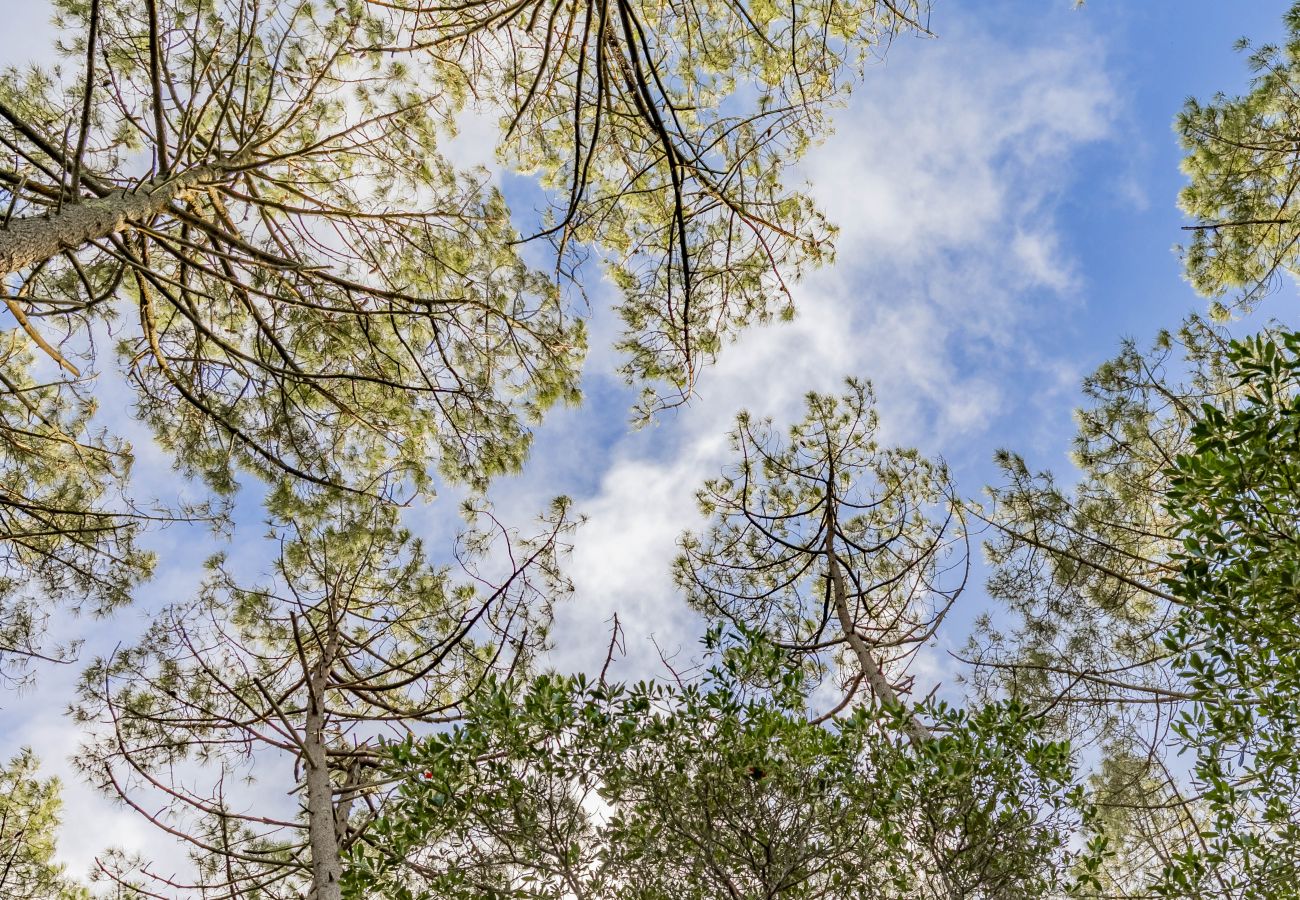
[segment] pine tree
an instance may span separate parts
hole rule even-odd
[[[346,490],[433,494],[438,478],[480,486],[523,463],[534,424],[554,402],[574,402],[586,338],[580,308],[560,282],[582,286],[581,256],[592,249],[607,258],[622,292],[628,378],[647,386],[643,413],[690,394],[703,364],[743,325],[791,311],[787,284],[804,266],[830,258],[830,230],[805,197],[781,183],[790,165],[827,130],[827,116],[868,60],[902,31],[922,30],[919,4],[811,2],[778,9],[712,3],[682,10],[632,4],[472,4],[447,8],[341,0],[268,4],[259,0],[56,0],[71,77],[55,70],[7,71],[0,81],[0,180],[6,208],[0,230],[6,305],[29,350],[6,350],[0,393],[0,465],[14,518],[62,516],[68,521],[6,523],[1,554],[19,583],[50,576],[23,541],[35,533],[64,580],[109,579],[92,590],[124,598],[149,569],[132,541],[147,519],[123,491],[131,448],[86,418],[109,372],[108,329],[140,415],[182,470],[229,496],[243,472]],[[440,152],[468,98],[492,96],[503,104],[503,158],[557,196],[558,214],[540,233],[556,241],[555,272],[550,278],[524,264],[510,212],[484,171],[458,171]],[[42,611],[12,600],[5,619],[24,623],[7,644],[37,652]],[[30,435],[32,415],[55,421],[56,442]],[[39,415],[22,402],[33,384],[44,385]],[[46,464],[78,447],[72,466]]]
[[[794,314],[790,284],[803,270],[833,259],[834,226],[826,222],[806,193],[787,184],[790,167],[831,130],[830,115],[871,63],[902,33],[924,33],[929,4],[915,0],[799,0],[786,4],[700,0],[675,5],[628,0],[543,3],[502,0],[432,7],[412,0],[394,0],[395,7],[413,12],[410,37],[397,45],[484,65],[503,126],[502,158],[515,169],[536,174],[553,193],[553,214],[539,234],[552,238],[562,258],[567,251],[590,246],[603,256],[623,297],[618,308],[626,327],[619,346],[628,356],[623,372],[632,383],[646,383],[642,414],[690,396],[702,370],[727,340],[750,323]]]
[[[771,423],[742,413],[730,438],[739,460],[719,478],[708,481],[698,495],[701,511],[712,521],[704,535],[684,534],[675,574],[689,602],[712,622],[718,645],[743,651],[754,640],[780,649],[820,680],[829,678],[842,693],[837,708],[846,707],[862,693],[885,707],[898,707],[904,683],[900,669],[933,637],[946,612],[963,589],[968,566],[959,509],[944,466],[921,458],[915,451],[880,448],[873,439],[877,425],[870,385],[850,380],[845,396],[808,395],[808,413],[783,442]],[[918,718],[907,726],[914,739],[929,737],[929,730]]]
[[[39,776],[37,760],[29,749],[23,749],[0,770],[0,894],[11,900],[89,900],[89,892],[66,877],[63,867],[54,861],[56,847],[55,840],[60,818],[60,787],[56,778],[43,779]]]
[[[555,561],[568,526],[563,503],[557,503],[536,538],[514,536],[481,509],[481,527],[464,534],[456,549],[465,578],[429,564],[420,541],[401,528],[390,504],[345,497],[298,506],[294,518],[273,522],[274,578],[249,587],[218,557],[199,596],[163,610],[140,642],[95,662],[83,677],[75,719],[90,732],[77,763],[90,780],[190,847],[194,877],[180,880],[147,864],[121,860],[110,872],[123,883],[176,894],[297,897],[308,884],[319,900],[339,897],[342,855],[366,835],[391,786],[381,769],[385,742],[454,720],[485,679],[525,670],[545,639],[551,602],[565,589]]]
[[[2,238],[6,272],[17,272],[22,295],[7,302],[25,312],[33,336],[45,328],[65,335],[87,374],[104,363],[89,340],[93,322],[116,319],[122,361],[137,390],[138,411],[185,469],[228,491],[240,466],[273,478],[288,474],[307,482],[369,491],[374,474],[352,469],[378,459],[424,488],[432,471],[474,482],[517,466],[527,446],[526,422],[558,398],[573,398],[582,329],[564,317],[553,287],[519,260],[507,210],[482,173],[458,173],[438,152],[439,137],[458,108],[459,75],[364,51],[388,26],[362,4],[156,3],[97,2],[61,4],[77,52],[86,58],[80,85],[67,92],[41,72],[10,73],[0,100],[5,140],[19,164],[5,174],[13,210]],[[61,134],[75,124],[77,137],[65,147]]]
[[[386,34],[383,20],[358,3],[68,2],[56,4],[70,42],[65,53],[84,62],[70,89],[44,71],[8,72],[0,82],[0,135],[11,160],[0,167],[9,196],[0,242],[6,273],[5,303],[16,322],[0,359],[1,561],[5,657],[15,671],[41,647],[41,624],[54,597],[108,609],[126,600],[153,565],[135,541],[149,518],[202,515],[202,510],[142,508],[127,484],[131,447],[92,418],[112,358],[101,345],[116,344],[123,372],[135,390],[135,409],[184,474],[201,476],[219,497],[232,492],[241,473],[397,498],[434,491],[434,476],[481,485],[492,475],[517,468],[529,445],[529,426],[556,400],[573,400],[584,341],[581,324],[565,315],[554,285],[522,264],[505,204],[482,172],[458,172],[438,153],[439,137],[458,108],[459,76],[364,52],[362,45]]]
[[[1175,124],[1187,153],[1183,167],[1191,182],[1180,194],[1180,205],[1193,220],[1191,243],[1183,250],[1187,276],[1195,288],[1206,296],[1251,305],[1277,286],[1281,275],[1295,273],[1300,226],[1296,218],[1296,191],[1300,178],[1295,162],[1295,128],[1300,111],[1296,88],[1300,81],[1300,5],[1293,5],[1283,18],[1288,34],[1285,45],[1253,47],[1246,38],[1238,42],[1238,50],[1251,50],[1248,61],[1254,76],[1249,93],[1234,98],[1219,93],[1206,104],[1190,98]],[[1220,301],[1217,310],[1226,315],[1227,309]]]
[[[31,367],[36,350],[22,333],[14,330],[0,338],[0,500],[0,672],[0,678],[12,683],[26,683],[32,676],[32,660],[68,661],[76,656],[76,644],[48,647],[44,638],[50,598],[71,598],[98,614],[108,612],[129,601],[132,588],[152,570],[153,558],[136,543],[143,524],[167,514],[134,506],[124,491],[131,460],[130,447],[94,428],[90,421],[94,406],[85,382],[40,379]]]
[[[1177,333],[1161,333],[1147,351],[1130,342],[1083,382],[1086,404],[1077,410],[1073,458],[1078,468],[1078,482],[1067,488],[1051,471],[1034,472],[1020,455],[1003,451],[997,458],[1006,480],[989,489],[990,504],[970,510],[990,526],[985,549],[993,569],[987,587],[1000,609],[982,617],[963,657],[973,663],[976,697],[1010,697],[1034,710],[1060,736],[1099,755],[1092,782],[1099,820],[1115,850],[1103,873],[1107,894],[1144,895],[1174,857],[1196,842],[1207,813],[1176,759],[1178,743],[1169,726],[1195,697],[1163,639],[1183,606],[1169,585],[1182,544],[1177,520],[1167,509],[1173,461],[1190,449],[1192,431],[1205,404],[1231,410],[1245,401],[1228,356],[1230,343],[1225,330],[1192,316]]]

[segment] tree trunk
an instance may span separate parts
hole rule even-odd
[[[76,250],[92,240],[105,238],[128,227],[131,222],[145,220],[166,210],[173,201],[204,183],[220,179],[225,174],[223,169],[213,166],[199,166],[178,175],[145,182],[133,189],[118,189],[100,197],[75,203],[67,203],[57,212],[13,220],[0,233],[0,270],[7,275],[52,257],[65,250]]]
[[[898,698],[875,655],[861,635],[857,633],[848,604],[846,584],[834,549],[835,521],[832,515],[836,505],[833,496],[828,496],[827,531],[824,551],[826,556],[836,613],[842,631],[857,659],[865,680],[877,698],[887,705],[898,705]],[[931,732],[915,714],[909,714],[906,729],[909,740],[915,745],[932,738]]]
[[[834,482],[828,479],[826,534],[824,547],[837,617],[846,639],[859,662],[865,679],[877,698],[886,704],[898,705],[899,701],[872,649],[857,631],[848,605],[847,588],[835,551],[835,499],[831,486]],[[909,713],[905,728],[909,741],[914,748],[932,739],[934,735],[915,713]],[[966,896],[966,892],[958,888],[935,847],[931,847],[931,852],[936,864],[937,872],[948,897],[957,900]],[[924,814],[934,826],[933,810],[925,809]]]
[[[314,900],[341,900],[341,864],[333,798],[333,788],[328,767],[325,738],[324,687],[329,673],[323,664],[310,674],[308,706],[303,744],[306,758],[306,786],[313,890],[311,895]]]

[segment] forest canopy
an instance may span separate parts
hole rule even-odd
[[[814,898],[1296,897],[1300,882],[1300,337],[1286,304],[1296,290],[1300,4],[1274,17],[1284,38],[1240,43],[1247,75],[1172,110],[1184,181],[1134,230],[1124,255],[1060,262],[1072,228],[1124,194],[1113,172],[1066,184],[1070,148],[1119,125],[1107,64],[1084,39],[1038,53],[1036,31],[979,29],[919,0],[48,0],[54,38],[30,60],[0,60],[0,712],[16,738],[0,766],[0,895],[22,900],[814,900]],[[1154,334],[1126,337],[1109,319],[1084,346],[1068,307],[1126,276],[1139,230],[1177,243],[1184,282],[1158,289],[1194,294]],[[1075,9],[1052,26],[1084,33],[1106,11]],[[1069,444],[1070,469],[1045,465]]]

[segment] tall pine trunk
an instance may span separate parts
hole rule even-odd
[[[225,170],[212,166],[199,166],[178,175],[146,181],[134,189],[117,189],[97,198],[64,204],[57,212],[11,220],[6,228],[0,228],[0,271],[7,275],[48,259],[66,250],[75,250],[94,240],[106,238],[125,229],[134,221],[145,221],[165,211],[173,201],[203,184],[222,178]]]
[[[845,638],[858,661],[862,674],[873,693],[883,704],[899,705],[899,699],[876,656],[856,629],[848,603],[847,587],[834,549],[836,500],[828,485],[826,524],[826,535],[824,549],[832,588],[835,611]],[[905,727],[909,739],[915,746],[932,738],[932,734],[915,714],[909,714]]]
[[[328,678],[328,663],[323,661],[309,677],[309,695],[303,746],[305,752],[306,786],[313,891],[312,900],[342,900],[341,885],[341,862],[331,779],[327,760],[325,730],[325,685]]]

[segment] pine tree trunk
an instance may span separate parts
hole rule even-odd
[[[826,535],[824,547],[837,617],[849,645],[857,658],[865,679],[876,697],[884,703],[894,705],[900,703],[897,694],[889,683],[876,656],[856,629],[848,603],[847,586],[836,555],[834,546],[836,501],[831,486],[834,481],[828,480]],[[933,734],[915,713],[910,713],[904,727],[909,741],[915,748],[934,738]],[[949,898],[957,900],[966,896],[965,892],[958,889],[950,873],[936,854],[939,877]],[[923,811],[933,826],[932,810]]]
[[[834,606],[843,633],[858,661],[864,677],[875,696],[885,704],[898,705],[899,700],[875,655],[857,630],[848,605],[847,588],[834,548],[834,518],[835,498],[828,495],[825,552],[832,589]],[[909,714],[905,728],[909,739],[915,746],[932,738],[932,734],[915,714]]]
[[[313,887],[311,897],[315,900],[341,900],[341,863],[333,798],[333,788],[328,767],[325,739],[324,689],[327,671],[323,663],[309,678],[309,699],[303,743],[306,759],[306,786],[311,864]]]
[[[105,238],[128,227],[131,222],[146,220],[164,211],[176,199],[204,183],[220,179],[225,170],[211,166],[199,166],[178,175],[146,182],[133,189],[118,189],[98,198],[65,205],[57,212],[12,220],[6,228],[0,229],[0,270],[7,275],[52,257],[65,250],[76,250],[92,240]]]

